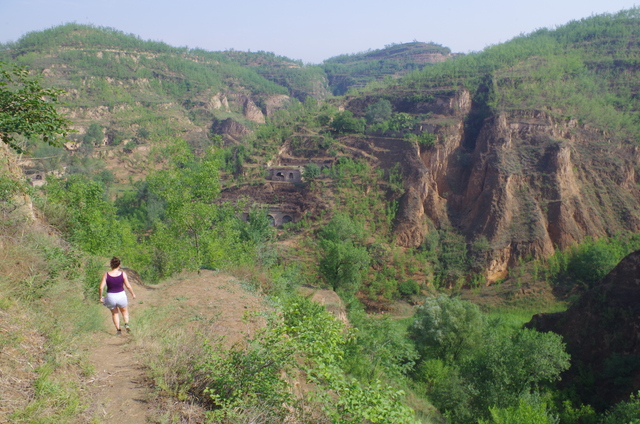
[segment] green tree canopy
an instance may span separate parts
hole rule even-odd
[[[330,125],[333,130],[338,133],[360,133],[364,131],[365,125],[365,118],[358,118],[354,117],[351,111],[345,110],[347,111],[340,112],[336,115]]]
[[[194,157],[185,142],[174,145],[173,160],[173,167],[153,173],[147,177],[150,191],[165,204],[164,221],[156,223],[152,239],[156,255],[154,262],[159,278],[165,277],[184,268],[198,270],[206,263],[211,262],[211,251],[216,238],[212,229],[219,217],[219,207],[213,203],[220,190],[219,177],[220,157],[211,150],[201,158]]]
[[[81,175],[72,175],[66,180],[58,179],[50,180],[46,187],[50,202],[59,206],[63,209],[62,220],[59,226],[63,232],[69,234],[71,240],[78,244],[85,251],[93,254],[112,255],[120,251],[123,244],[131,243],[126,239],[130,233],[122,230],[121,226],[116,219],[116,209],[106,198],[102,184],[88,179]]]
[[[482,336],[487,327],[486,320],[478,306],[472,303],[443,295],[436,297],[428,297],[422,305],[416,310],[415,319],[411,331],[419,352],[425,357],[437,357],[448,362],[452,362],[472,353],[474,348],[480,344]]]
[[[0,139],[18,153],[25,153],[24,148],[18,144],[17,136],[31,137],[40,136],[44,142],[56,146],[62,145],[60,139],[68,134],[70,121],[63,117],[56,111],[55,107],[61,104],[58,99],[64,92],[60,90],[42,87],[38,78],[31,77],[26,69],[17,67],[11,67],[4,62],[0,62]]]
[[[365,115],[368,124],[374,124],[383,122],[387,120],[391,117],[392,111],[392,106],[390,101],[385,99],[380,99],[377,103],[366,106]]]

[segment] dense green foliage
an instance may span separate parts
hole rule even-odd
[[[413,412],[401,402],[404,392],[375,379],[363,381],[348,377],[344,374],[343,365],[349,334],[345,333],[343,324],[337,320],[321,306],[306,299],[295,299],[284,305],[283,313],[286,334],[290,335],[304,356],[303,368],[309,380],[317,385],[316,397],[322,402],[324,411],[334,424],[357,422],[414,423]],[[337,399],[332,396],[339,395]]]
[[[494,419],[508,413],[525,414],[530,409],[537,414],[531,405],[521,404],[531,395],[543,390],[544,384],[558,379],[559,374],[569,367],[569,355],[565,353],[561,337],[553,333],[539,333],[534,330],[521,329],[513,330],[503,326],[498,322],[489,322],[476,306],[467,302],[441,295],[436,298],[427,298],[417,311],[412,333],[422,358],[415,375],[416,380],[422,382],[431,401],[455,423],[475,423],[480,418],[488,418],[491,407]]]
[[[633,394],[632,392],[629,401],[619,403],[607,413],[605,415],[602,421],[602,424],[636,424],[640,423],[640,394]]]
[[[556,424],[558,421],[557,417],[550,413],[547,409],[546,403],[542,402],[536,397],[520,398],[518,405],[505,408],[498,408],[496,407],[490,408],[491,415],[491,419],[487,421],[481,419],[477,422],[480,424]]]
[[[463,358],[473,354],[477,349],[484,334],[486,326],[486,319],[477,306],[471,303],[443,295],[436,297],[428,297],[423,304],[418,307],[414,316],[415,320],[412,329],[413,337],[422,356],[440,358],[449,363],[459,361]]]
[[[39,79],[30,77],[29,71],[24,68],[11,67],[0,61],[0,139],[18,152],[25,152],[19,141],[17,136],[28,137],[40,136],[44,142],[54,146],[62,144],[60,140],[68,134],[70,121],[62,117],[56,109],[60,104],[59,97],[64,93],[60,90],[56,89],[43,88]]]
[[[116,211],[112,204],[106,199],[102,185],[94,181],[88,180],[77,174],[65,180],[50,180],[46,187],[48,205],[47,208],[57,207],[66,211],[61,213],[55,210],[46,209],[52,213],[60,213],[58,227],[68,233],[71,240],[78,244],[86,252],[98,255],[108,255],[122,252],[124,246],[134,247],[135,242],[125,227],[121,227],[116,218]]]
[[[319,233],[319,244],[324,253],[319,262],[319,270],[333,289],[347,292],[352,294],[359,290],[362,282],[362,274],[369,266],[370,258],[366,249],[361,244],[363,228],[344,214],[336,214],[328,224]]]
[[[551,257],[542,262],[546,265],[543,269],[545,278],[557,284],[574,284],[579,283],[585,286],[590,287],[605,276],[619,263],[622,258],[633,251],[640,249],[640,236],[633,234],[624,234],[612,238],[588,239],[578,245],[573,246],[563,251],[559,250]]]

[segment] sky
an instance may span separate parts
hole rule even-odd
[[[529,33],[540,28],[551,28],[594,15],[616,12],[634,7],[639,0],[544,0],[530,1],[508,0],[335,0],[223,0],[0,0],[0,43],[15,41],[28,32],[38,31],[71,22],[112,28],[138,36],[145,40],[161,41],[176,47],[200,48],[211,51],[231,50],[271,52],[307,63],[318,63],[337,55],[378,49],[390,44],[417,41],[434,42],[450,48],[454,53],[467,53],[507,41],[516,36]]]

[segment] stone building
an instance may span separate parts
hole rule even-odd
[[[268,169],[268,175],[267,179],[274,181],[281,181],[288,182],[297,183],[302,181],[302,173],[300,168],[294,167],[272,167]]]

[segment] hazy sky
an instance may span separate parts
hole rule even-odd
[[[232,49],[244,51],[268,51],[307,63],[319,63],[332,56],[381,48],[388,44],[416,41],[432,41],[451,48],[453,52],[467,53],[506,41],[522,33],[528,33],[543,27],[552,27],[596,14],[612,13],[635,6],[637,0],[545,0],[531,1],[507,0],[321,0],[311,1],[297,0],[78,0],[0,0],[0,42],[15,41],[27,32],[41,30],[69,22],[109,27],[149,40],[162,41],[174,46],[198,47],[213,51]]]

